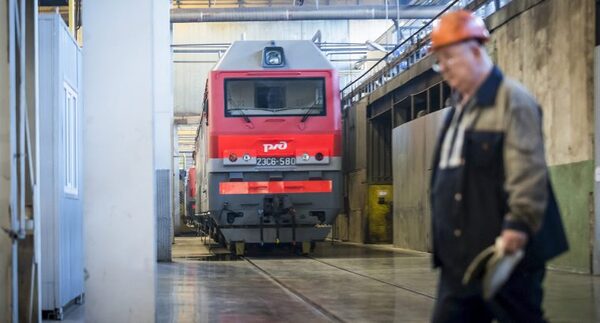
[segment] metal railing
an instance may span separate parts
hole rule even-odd
[[[38,205],[34,200],[33,210],[30,214],[32,194],[37,194],[36,175],[33,140],[31,127],[30,114],[35,107],[35,103],[27,100],[35,94],[35,86],[29,84],[38,76],[30,74],[28,57],[35,49],[32,45],[34,40],[29,29],[35,26],[31,19],[36,19],[38,10],[36,2],[28,2],[24,0],[9,0],[6,4],[8,10],[7,15],[8,38],[7,47],[9,69],[8,73],[9,89],[8,101],[9,121],[9,138],[10,156],[2,156],[3,161],[10,162],[10,189],[9,194],[2,192],[3,195],[9,195],[9,205],[8,209],[10,220],[10,228],[0,228],[0,234],[7,234],[11,241],[11,271],[10,276],[11,318],[13,322],[38,320],[41,316],[34,314],[34,297],[39,284],[38,265],[37,260],[39,249],[34,246],[33,257],[24,250],[25,239],[31,238],[34,229],[33,218],[38,216]],[[21,269],[28,259],[23,260],[18,257],[31,257],[31,277],[29,293],[19,285]],[[24,302],[29,294],[28,305]]]
[[[447,5],[439,14],[424,25],[411,35],[396,46],[362,74],[348,84],[341,90],[342,104],[343,109],[345,109],[382,86],[388,81],[394,78],[424,58],[429,55],[430,39],[430,33],[432,29],[434,21],[446,12],[453,9],[464,8],[474,11],[476,15],[485,18],[492,14],[512,0],[473,0],[463,5],[464,1],[458,0],[454,0]]]

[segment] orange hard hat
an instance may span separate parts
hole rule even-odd
[[[435,51],[442,47],[461,42],[466,40],[475,39],[484,42],[488,40],[490,36],[488,31],[482,19],[478,17],[468,10],[458,10],[443,14],[439,19],[434,22],[431,34],[431,50]]]

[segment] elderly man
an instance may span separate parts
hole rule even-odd
[[[542,301],[542,283],[545,273],[545,261],[567,250],[567,244],[554,197],[550,187],[544,153],[541,110],[534,99],[523,86],[503,76],[501,72],[492,62],[482,44],[488,40],[489,34],[482,20],[466,10],[446,13],[437,21],[431,34],[432,50],[438,61],[435,67],[454,91],[455,95],[436,148],[431,183],[433,254],[434,266],[441,268],[437,299],[432,322],[489,322],[493,319],[511,321],[543,322]],[[505,253],[510,254],[524,249],[525,255],[506,283],[491,301],[483,301],[481,282],[477,281],[464,285],[462,279],[469,265],[481,251],[494,243],[500,237]]]

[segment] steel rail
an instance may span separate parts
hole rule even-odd
[[[258,265],[246,257],[240,257],[246,261],[250,264],[259,272],[265,276],[275,284],[285,291],[296,297],[311,307],[315,310],[320,314],[330,320],[334,322],[338,322],[342,323],[347,322],[317,303],[313,301],[309,298],[297,290],[286,284]]]

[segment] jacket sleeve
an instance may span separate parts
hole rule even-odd
[[[542,126],[542,112],[535,101],[522,92],[519,97],[513,97],[510,102],[507,113],[507,122],[504,146],[504,157],[505,179],[504,188],[508,195],[508,212],[505,217],[504,228],[516,229],[531,234],[538,230],[547,205],[548,195],[547,186],[548,176],[544,153]]]

